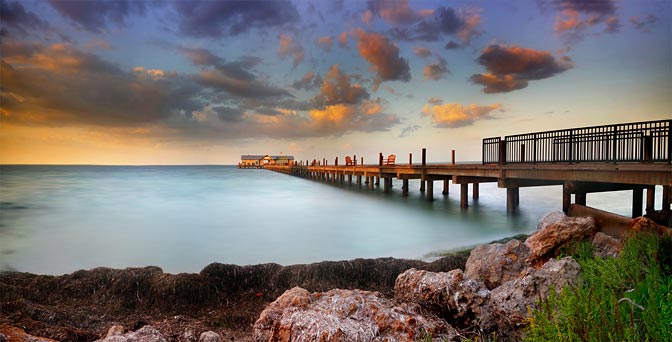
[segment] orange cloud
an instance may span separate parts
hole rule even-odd
[[[353,32],[358,38],[358,46],[360,55],[368,61],[372,65],[372,69],[376,72],[377,76],[375,82],[374,90],[383,81],[394,80],[409,81],[411,77],[407,60],[399,56],[399,49],[397,45],[382,34],[374,33],[366,33],[361,28]]]
[[[348,36],[347,32],[344,31],[339,35],[338,40],[339,47],[343,48],[347,47],[348,43]]]
[[[300,43],[294,40],[292,36],[285,34],[279,34],[279,46],[277,52],[280,57],[293,56],[293,68],[296,68],[304,59],[304,50]]]
[[[358,84],[351,84],[351,77],[345,73],[340,71],[338,64],[334,64],[327,73],[321,87],[320,92],[313,100],[319,105],[332,105],[342,103],[355,104],[369,97],[369,95],[365,88]]]
[[[471,125],[477,120],[490,118],[489,114],[494,110],[501,109],[501,104],[494,104],[487,106],[481,106],[473,104],[467,106],[457,103],[435,104],[427,103],[422,110],[422,115],[431,117],[435,127],[454,128]]]
[[[327,52],[331,51],[331,50],[333,46],[333,37],[329,36],[324,36],[326,37],[321,37],[317,39],[316,45],[321,48],[325,51]]]

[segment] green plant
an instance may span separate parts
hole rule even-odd
[[[564,289],[557,294],[554,290],[543,302],[539,303],[539,309],[532,312],[526,334],[526,341],[533,341],[672,341],[672,279],[667,262],[671,243],[669,237],[663,238],[647,234],[638,234],[628,238],[619,257],[602,259],[593,257],[591,248],[585,242],[567,249],[565,253],[573,255],[582,267],[581,278],[578,286]]]

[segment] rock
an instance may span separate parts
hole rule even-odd
[[[122,335],[124,331],[124,327],[119,325],[112,325],[108,330],[106,337],[116,336],[118,335]]]
[[[15,342],[58,342],[52,339],[35,336],[27,333],[23,330],[19,328],[5,325],[0,325],[0,341]]]
[[[526,261],[531,265],[537,267],[541,266],[546,260],[556,256],[561,248],[575,241],[580,241],[586,238],[590,238],[596,233],[597,229],[593,218],[589,217],[578,218],[572,217],[565,217],[535,232],[524,242],[530,248],[530,254]]]
[[[109,336],[101,340],[97,340],[100,342],[166,342],[166,340],[162,334],[157,330],[151,326],[147,325],[134,332],[130,332],[126,334],[122,335],[117,335]]]
[[[459,268],[448,272],[430,272],[422,270],[410,269],[399,275],[395,283],[395,300],[415,303],[431,310],[451,322],[458,321],[467,326],[471,324],[480,308],[487,300],[490,292],[482,281],[470,279],[465,279],[464,274]]]
[[[222,339],[220,335],[212,331],[208,331],[201,333],[201,334],[198,341],[201,342],[222,342]]]
[[[554,224],[560,220],[566,218],[567,216],[561,211],[554,211],[547,214],[539,220],[537,227],[537,230],[541,230],[544,229],[550,225]]]
[[[550,259],[540,270],[530,270],[530,274],[507,282],[491,291],[488,304],[491,313],[499,330],[504,331],[514,331],[527,324],[528,308],[534,308],[537,301],[545,299],[550,293],[551,286],[558,291],[564,286],[575,286],[578,282],[580,266],[572,257],[566,257],[560,260]]]
[[[629,224],[628,230],[628,234],[636,233],[641,232],[648,233],[652,233],[662,237],[666,235],[672,236],[672,229],[657,224],[652,220],[642,216],[631,220]]]
[[[518,277],[527,266],[525,262],[530,252],[528,246],[518,240],[512,240],[504,244],[495,243],[491,244],[481,245],[473,249],[466,263],[465,272],[466,277],[469,278],[483,281],[488,289],[493,289],[505,282]]]
[[[611,257],[617,257],[620,253],[623,247],[623,243],[621,241],[601,232],[597,232],[593,238],[592,243],[595,248],[594,255],[602,258]]]
[[[428,332],[438,341],[442,338],[452,339],[457,336],[457,331],[444,321],[431,314],[421,314],[422,310],[417,304],[405,303],[397,305],[377,292],[335,289],[328,292],[311,294],[301,288],[296,287],[287,291],[267,307],[254,325],[254,342],[294,341],[299,342],[307,341],[338,342],[353,341],[416,341],[421,337],[424,331]]]

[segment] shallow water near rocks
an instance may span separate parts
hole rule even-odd
[[[428,203],[419,190],[419,181],[411,181],[409,198],[401,197],[401,181],[395,181],[392,194],[357,186],[327,184],[264,170],[241,170],[233,166],[14,166],[2,165],[0,169],[0,270],[14,270],[44,274],[60,274],[102,266],[118,268],[155,265],[170,273],[198,272],[207,264],[214,262],[244,265],[273,262],[285,265],[323,261],[378,257],[425,258],[439,251],[452,250],[535,230],[538,219],[548,212],[561,208],[561,186],[520,189],[520,215],[506,216],[506,191],[493,183],[481,184],[479,200],[470,200],[469,210],[459,209],[459,186],[451,185],[449,196],[443,197],[441,182],[436,182],[434,188],[435,201]],[[588,194],[588,205],[625,215],[630,213],[631,191]]]

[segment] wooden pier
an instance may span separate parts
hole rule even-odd
[[[657,210],[670,215],[670,193],[672,183],[672,119],[645,122],[578,128],[483,139],[483,155],[481,164],[459,164],[455,162],[455,150],[452,151],[452,162],[444,164],[426,164],[426,149],[422,149],[420,164],[414,164],[410,153],[405,164],[395,157],[393,165],[380,153],[376,164],[365,164],[355,156],[346,158],[348,165],[340,165],[337,156],[331,166],[326,159],[310,161],[306,160],[283,166],[264,166],[270,170],[324,182],[356,184],[372,188],[379,187],[382,179],[384,193],[390,193],[394,177],[402,181],[402,195],[407,197],[411,180],[420,179],[420,189],[429,201],[433,201],[435,181],[443,185],[443,194],[447,196],[450,182],[460,185],[460,204],[463,209],[469,207],[468,190],[471,183],[473,199],[479,198],[479,183],[495,182],[507,192],[507,212],[516,213],[520,201],[519,188],[528,187],[563,185],[562,208],[566,213],[571,203],[573,194],[575,203],[585,205],[588,193],[625,190],[632,190],[632,217],[642,216],[644,190],[646,190],[646,212]],[[656,185],[662,186],[661,200],[662,208],[654,208]]]

